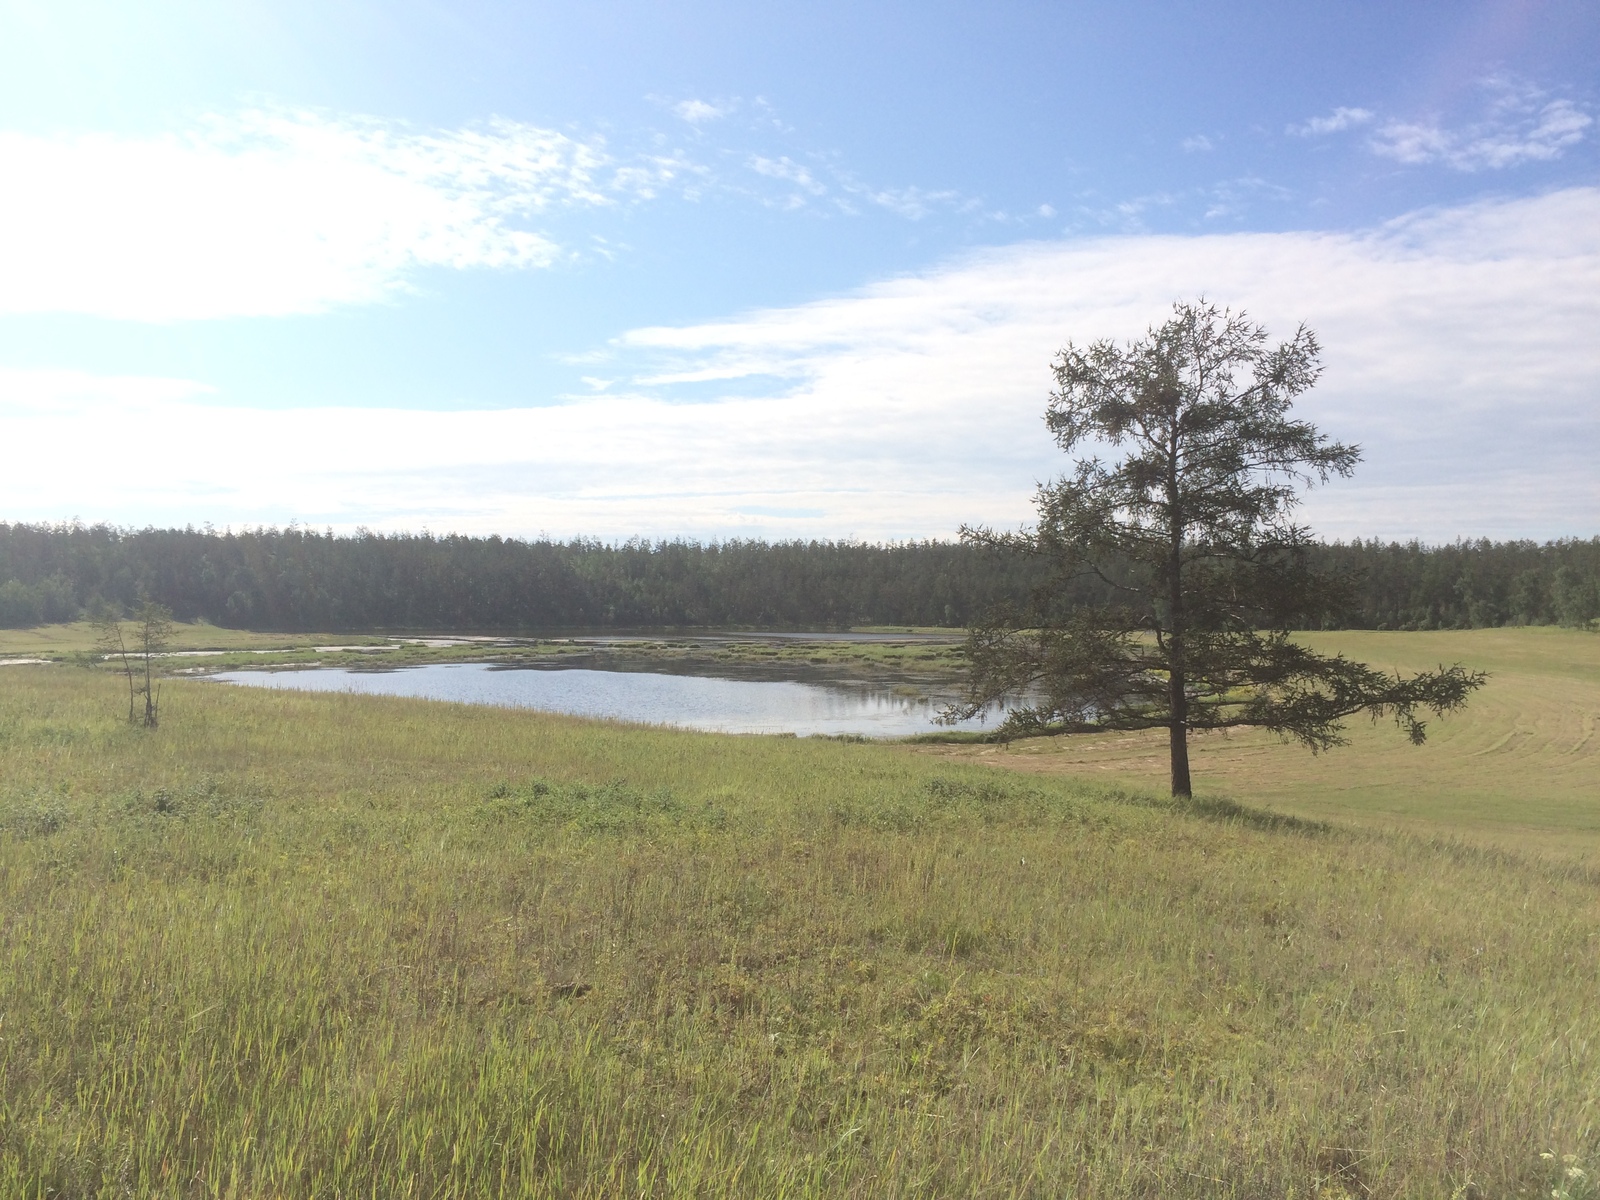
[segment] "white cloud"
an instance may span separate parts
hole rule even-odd
[[[737,103],[715,104],[697,99],[690,98],[672,105],[673,114],[692,125],[697,125],[726,117],[737,109]]]
[[[1549,100],[1541,89],[1503,76],[1486,80],[1487,105],[1480,119],[1455,128],[1447,128],[1438,121],[1389,121],[1376,130],[1368,145],[1374,153],[1409,165],[1441,163],[1459,171],[1502,169],[1561,157],[1565,150],[1581,142],[1594,119],[1567,99]]]
[[[0,132],[0,170],[8,181],[0,193],[0,312],[70,312],[152,321],[315,312],[343,304],[372,302],[406,289],[409,274],[419,267],[531,268],[549,265],[564,252],[529,222],[558,208],[604,206],[664,175],[663,163],[616,173],[602,144],[500,119],[476,128],[424,133],[374,121],[329,118],[312,113],[249,112],[230,118],[215,117],[191,133],[137,139],[95,135],[63,140]]]
[[[718,192],[773,207],[799,209],[818,203],[852,214],[858,201],[913,221],[936,211],[972,212],[977,202],[951,191],[867,186],[822,155],[812,167],[783,154],[722,151],[707,164],[659,135],[647,150],[615,154],[603,143],[499,118],[471,128],[424,132],[394,123],[305,112],[249,111],[208,118],[191,131],[139,138],[99,134],[57,139],[0,130],[0,313],[76,313],[119,319],[162,321],[317,313],[341,306],[379,302],[407,292],[419,269],[539,269],[576,254],[553,237],[548,226],[561,212],[651,201],[671,192],[692,200]],[[692,124],[730,114],[735,106],[689,99],[672,107]],[[592,234],[581,242],[586,253],[609,257],[617,251]]]
[[[1208,152],[1214,148],[1214,144],[1209,137],[1201,134],[1184,138],[1180,144],[1182,149],[1187,153]]]
[[[876,188],[852,183],[846,186],[846,190],[865,199],[870,203],[907,219],[920,220],[938,210],[974,211],[979,203],[952,190],[931,190],[915,187],[893,188]]]
[[[1305,137],[1318,136],[1344,131],[1367,123],[1374,119],[1375,113],[1365,108],[1339,106],[1326,116],[1314,117],[1299,125],[1288,125],[1285,131],[1292,135]]]
[[[1163,317],[1173,299],[1201,294],[1247,308],[1281,337],[1304,319],[1323,336],[1328,372],[1300,408],[1332,435],[1363,443],[1368,457],[1355,479],[1314,491],[1305,515],[1325,535],[1414,537],[1593,535],[1600,527],[1600,339],[1600,189],[1573,189],[1531,199],[1424,212],[1365,232],[1116,237],[1012,246],[830,300],[694,326],[639,329],[617,340],[594,378],[617,381],[604,394],[504,412],[229,409],[183,382],[0,375],[0,429],[9,447],[72,445],[72,455],[16,454],[0,477],[0,515],[16,518],[104,517],[123,522],[281,522],[507,533],[816,536],[950,536],[963,521],[1010,525],[1030,518],[1032,485],[1066,466],[1041,424],[1051,358],[1067,338],[1130,337]],[[697,404],[681,393],[710,378],[743,393]],[[160,461],[156,473],[129,464]]]
[[[825,155],[814,155],[815,166],[806,166],[785,155],[748,154],[744,159],[745,168],[759,177],[793,186],[783,195],[776,197],[758,192],[752,193],[768,205],[799,210],[822,200],[830,210],[852,214],[859,211],[852,201],[860,201],[908,220],[919,221],[937,212],[975,213],[981,206],[979,201],[955,191],[905,187],[879,187],[863,182]],[[743,191],[737,184],[727,183],[728,190]]]
[[[1241,217],[1263,200],[1283,202],[1292,198],[1293,193],[1288,189],[1257,177],[1246,177],[1220,181],[1203,190],[1206,199],[1205,220]]]
[[[749,168],[759,175],[793,184],[802,191],[813,196],[823,196],[828,190],[808,168],[794,162],[785,155],[775,159],[752,154],[747,161]]]
[[[192,380],[144,376],[106,376],[75,370],[27,370],[0,368],[0,411],[9,417],[72,418],[101,411],[107,404],[136,409],[192,402],[217,395],[217,388]]]

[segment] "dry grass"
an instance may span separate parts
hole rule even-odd
[[[156,732],[120,725],[115,681],[64,667],[5,669],[0,689],[0,1196],[1488,1196],[1584,1194],[1579,1171],[1595,1149],[1600,1022],[1595,996],[1600,880],[1583,868],[1444,840],[1320,826],[1213,803],[1179,811],[1157,799],[919,756],[899,747],[691,734],[385,698],[264,692],[173,680]]]
[[[1600,635],[1553,628],[1404,633],[1343,632],[1303,636],[1324,652],[1340,652],[1388,669],[1417,670],[1455,662],[1491,672],[1490,681],[1461,713],[1430,723],[1428,744],[1413,748],[1391,725],[1357,720],[1348,729],[1352,744],[1317,756],[1265,734],[1251,732],[1198,736],[1190,745],[1197,791],[1304,816],[1464,836],[1505,846],[1598,856],[1600,847]],[[1005,747],[977,746],[917,746],[916,753],[1003,766],[1013,770],[1099,780],[1108,785],[1156,790],[1164,787],[1168,763],[1165,732],[1042,740]]]
[[[324,645],[364,644],[382,642],[382,638],[333,634],[294,634],[258,633],[200,623],[179,622],[174,625],[171,649],[178,651],[205,650],[285,650]],[[0,658],[35,657],[58,659],[95,650],[97,634],[88,620],[18,629],[0,629]]]

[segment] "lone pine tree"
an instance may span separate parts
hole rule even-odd
[[[964,527],[963,540],[1047,559],[1054,568],[1026,605],[997,608],[968,633],[969,682],[963,701],[945,712],[950,720],[974,716],[1002,697],[1023,697],[998,730],[1001,738],[1106,730],[1169,729],[1172,794],[1191,795],[1188,732],[1254,725],[1299,741],[1315,752],[1342,743],[1342,719],[1361,712],[1392,717],[1417,745],[1426,739],[1421,710],[1440,714],[1460,707],[1486,677],[1454,665],[1409,677],[1391,676],[1341,656],[1319,655],[1289,637],[1292,629],[1317,625],[1351,598],[1351,582],[1309,566],[1310,534],[1291,520],[1303,487],[1352,473],[1361,453],[1288,416],[1293,400],[1314,385],[1321,373],[1319,344],[1307,327],[1269,350],[1264,327],[1203,301],[1176,304],[1171,319],[1122,347],[1106,339],[1081,348],[1069,343],[1052,365],[1057,383],[1045,419],[1061,450],[1076,456],[1073,473],[1039,489],[1037,528],[1009,535]],[[1099,580],[1104,603],[1066,604],[1066,580],[1086,573]]]

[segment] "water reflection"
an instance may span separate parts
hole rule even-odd
[[[224,672],[211,678],[249,686],[401,696],[512,707],[732,733],[780,733],[898,737],[937,731],[933,721],[940,705],[924,697],[902,695],[884,685],[771,679],[761,680],[577,668],[559,669],[510,668],[492,663],[426,665],[382,671],[337,668]],[[976,719],[957,728],[982,728]]]

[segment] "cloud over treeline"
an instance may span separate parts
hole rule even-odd
[[[1600,338],[1600,189],[1576,188],[1527,199],[1425,211],[1363,231],[1124,237],[1015,244],[815,303],[624,334],[594,357],[604,394],[565,398],[530,395],[527,406],[493,411],[292,410],[244,410],[170,382],[13,372],[0,378],[0,417],[12,445],[73,443],[68,462],[23,458],[0,481],[0,508],[14,519],[105,518],[123,523],[284,522],[501,533],[909,537],[951,535],[963,521],[1007,525],[1029,519],[1033,484],[1064,468],[1041,423],[1053,355],[1068,340],[1134,337],[1178,300],[1202,295],[1247,310],[1281,337],[1305,320],[1326,345],[1326,377],[1301,405],[1307,417],[1368,452],[1356,478],[1313,492],[1305,514],[1328,537],[1589,536],[1600,528]],[[161,472],[129,472],[127,462],[162,460]]]

